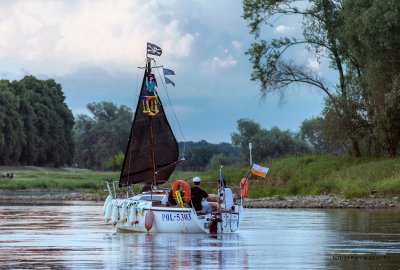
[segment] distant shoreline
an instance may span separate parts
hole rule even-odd
[[[377,209],[400,208],[399,197],[383,197],[371,196],[367,198],[358,198],[348,199],[334,195],[319,195],[317,196],[298,196],[276,197],[272,197],[256,199],[245,199],[244,204],[245,208],[300,208],[349,209],[354,208],[363,209]],[[50,191],[36,190],[0,190],[0,205],[40,205],[79,204],[102,205],[106,197],[105,195],[57,190]]]

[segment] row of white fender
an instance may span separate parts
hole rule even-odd
[[[124,222],[127,217],[128,219],[129,226],[130,225],[132,225],[136,219],[136,205],[131,205],[128,217],[127,216],[128,210],[128,206],[124,203],[123,202],[120,208],[117,204],[112,204],[112,199],[113,199],[111,195],[108,195],[108,196],[105,201],[103,208],[103,212],[106,223],[107,222],[111,221],[114,226],[117,224],[118,220],[122,222]]]

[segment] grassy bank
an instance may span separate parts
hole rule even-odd
[[[111,179],[116,179],[119,174],[115,172],[94,172],[87,170],[63,169],[43,168],[27,166],[29,167],[0,167],[0,172],[13,172],[13,179],[5,178],[0,178],[0,189],[11,190],[26,190],[30,189],[53,190],[81,191],[89,193],[100,193],[104,192],[105,186],[105,182]]]
[[[264,165],[271,169],[266,179],[252,176],[250,178],[249,198],[258,198],[275,196],[280,197],[291,195],[317,195],[330,194],[339,195],[349,198],[366,197],[372,194],[384,196],[400,196],[400,158],[372,160],[366,159],[357,159],[344,156],[306,156],[281,159]],[[21,167],[9,168],[1,167],[0,172],[10,171],[14,173],[14,179],[0,178],[0,189],[13,190],[39,189],[44,190],[64,190],[106,194],[104,190],[106,181],[115,180],[119,177],[119,172],[95,172],[83,170],[53,169],[48,169],[32,167]],[[202,172],[175,172],[170,179],[182,179],[189,180],[196,175],[200,176],[203,180],[203,187],[210,193],[216,193],[216,181],[219,177],[219,171],[215,170]],[[223,176],[229,180],[229,184],[236,193],[239,181],[246,173],[249,167],[241,168],[224,167]],[[168,188],[172,182],[171,180],[163,186]],[[137,187],[134,191],[138,191],[141,187]]]
[[[268,164],[271,169],[267,181],[260,181],[256,180],[251,192],[251,196],[255,197],[272,196],[276,195],[280,196],[293,195],[315,195],[332,194],[344,196],[345,198],[366,197],[370,195],[395,196],[400,195],[400,159],[381,159],[377,160],[361,159],[357,159],[344,156],[307,156],[277,160]]]

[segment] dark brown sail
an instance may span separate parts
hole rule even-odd
[[[159,98],[157,103],[158,113],[153,116],[149,116],[143,113],[143,102],[139,99],[134,118],[122,168],[119,182],[120,186],[128,185],[138,183],[145,183],[147,186],[155,183],[161,184],[167,181],[174,170],[179,156],[178,144],[166,117],[163,107]],[[150,63],[148,63],[142,83],[140,96],[147,96],[146,83],[146,79],[151,71]]]

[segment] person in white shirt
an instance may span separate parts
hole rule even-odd
[[[233,198],[233,194],[232,190],[228,187],[227,188],[225,179],[221,180],[223,181],[222,187],[219,191],[220,200],[220,208],[223,210],[231,210],[234,202]]]
[[[219,196],[218,201],[219,202],[210,202],[210,204],[213,210],[214,211],[218,209],[230,211],[228,210],[231,210],[234,202],[233,198],[233,194],[232,190],[228,187],[227,188],[225,179],[223,179],[221,184],[221,188],[218,191]]]

